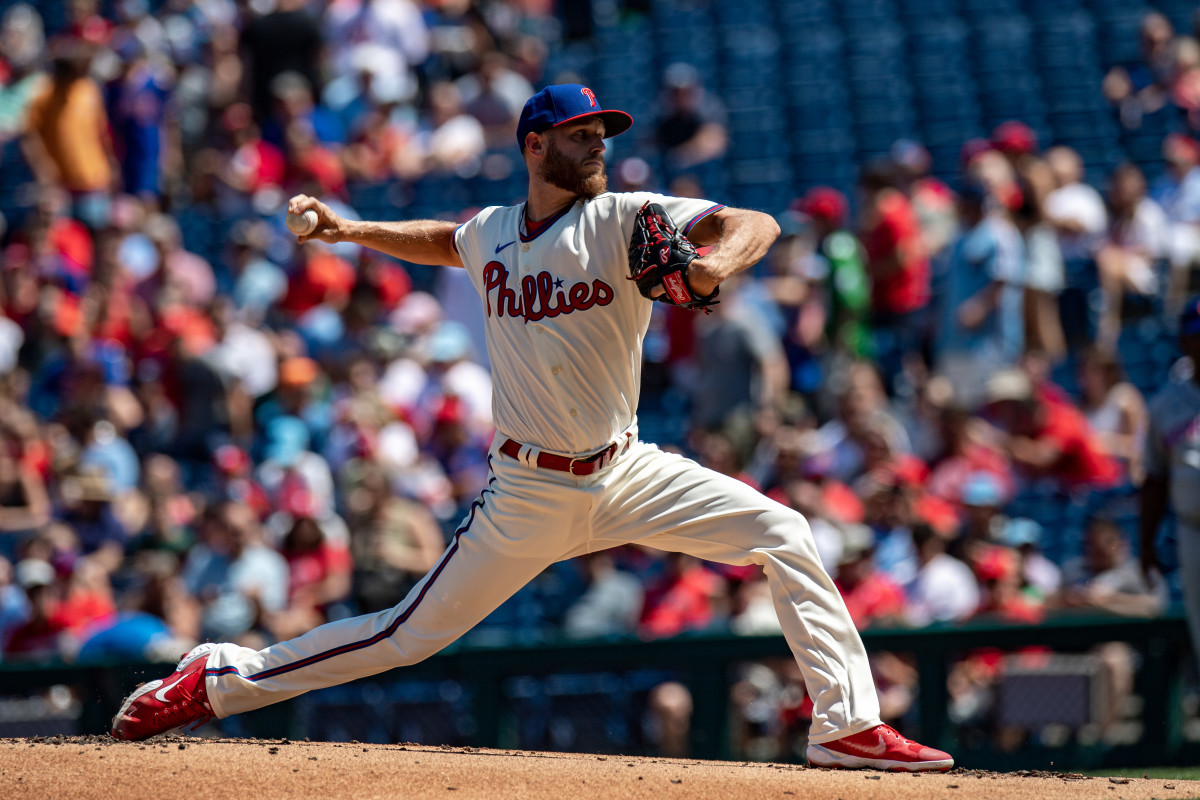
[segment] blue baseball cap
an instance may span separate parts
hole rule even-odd
[[[1180,317],[1179,333],[1182,335],[1190,335],[1200,333],[1200,297],[1193,297],[1186,303]]]
[[[526,103],[521,114],[517,130],[518,145],[523,149],[526,136],[530,131],[539,133],[562,124],[593,116],[602,119],[605,125],[605,139],[627,131],[632,126],[632,117],[626,112],[615,110],[603,110],[591,88],[578,84],[560,84],[548,86],[532,96]]]

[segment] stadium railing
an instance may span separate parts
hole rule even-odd
[[[904,720],[906,732],[924,742],[954,752],[960,766],[987,769],[1075,769],[1191,763],[1200,761],[1200,743],[1186,736],[1185,690],[1190,680],[1191,651],[1184,616],[1174,609],[1160,618],[1132,618],[1080,613],[1059,614],[1036,626],[976,622],[866,631],[862,636],[869,651],[906,654],[919,676],[915,704]],[[681,681],[692,693],[691,756],[698,758],[735,758],[729,695],[739,665],[790,656],[782,636],[737,636],[725,633],[688,635],[659,641],[621,640],[564,641],[480,646],[460,643],[421,663],[340,687],[324,690],[222,722],[223,734],[299,739],[312,735],[349,739],[373,713],[389,720],[381,727],[355,734],[365,741],[404,741],[406,736],[403,718],[410,707],[438,720],[419,741],[424,744],[581,749],[625,753],[651,752],[633,734],[617,740],[580,736],[571,743],[529,734],[530,687],[540,680],[590,684],[582,693],[620,692],[601,700],[594,725],[602,728],[618,717],[631,718],[624,705],[646,690],[611,678],[632,672]],[[1058,654],[1087,653],[1110,641],[1127,643],[1136,665],[1132,708],[1125,721],[1136,733],[1119,744],[1101,737],[1066,736],[1051,745],[1031,734],[1017,746],[1001,745],[990,735],[966,737],[964,725],[951,720],[947,681],[955,664],[974,653],[1028,652],[1033,647]],[[141,681],[163,676],[164,665],[147,663],[59,664],[0,664],[0,736],[104,733],[122,696]],[[1007,688],[1024,708],[1070,701],[1067,695],[1096,671],[1070,669],[1066,678],[1050,666],[1067,660],[1045,661],[1044,684],[1038,687],[1038,669],[1027,670]],[[59,687],[69,687],[75,708],[22,727],[3,704],[67,694]],[[328,725],[332,709],[349,720],[341,727]],[[1077,710],[1063,710],[1064,721],[1078,716]],[[1045,692],[1062,694],[1044,702]]]

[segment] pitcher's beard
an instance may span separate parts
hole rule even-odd
[[[590,174],[584,174],[581,166],[568,158],[556,148],[552,139],[547,141],[546,153],[539,170],[541,178],[552,185],[586,199],[591,199],[607,190],[607,179],[604,162],[600,161],[600,171]]]

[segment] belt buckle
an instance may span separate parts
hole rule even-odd
[[[590,474],[603,468],[608,463],[612,456],[617,445],[613,444],[585,458],[572,458],[568,466],[568,470],[572,475]],[[593,465],[590,471],[585,473],[575,472],[575,464],[585,465],[583,464]]]

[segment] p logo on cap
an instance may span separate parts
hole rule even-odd
[[[591,117],[603,119],[605,127],[604,137],[608,138],[624,132],[632,125],[632,117],[624,111],[603,109],[590,87],[578,84],[560,84],[546,87],[531,97],[523,108],[517,128],[517,142],[523,149],[527,134],[531,132],[540,133],[553,127]]]

